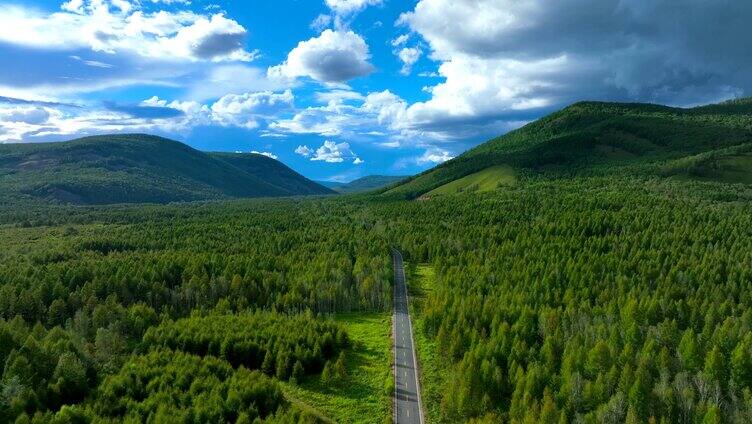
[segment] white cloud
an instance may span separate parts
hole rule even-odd
[[[369,49],[362,37],[351,31],[344,31],[327,29],[318,36],[301,42],[291,51],[283,64],[269,68],[268,72],[270,77],[277,80],[293,80],[299,77],[309,77],[319,82],[332,83],[341,83],[354,78],[370,74],[374,68],[369,62],[370,56]]]
[[[76,105],[41,106],[18,100],[19,104],[8,104],[7,98],[0,98],[0,142],[54,139],[69,135],[83,135],[124,132],[155,132],[163,134],[184,134],[199,126],[219,125],[229,127],[252,129],[261,127],[284,111],[293,108],[294,97],[290,89],[280,93],[270,92],[252,92],[236,95],[226,95],[210,105],[194,101],[168,101],[154,96],[135,105],[105,104],[103,108],[97,105],[80,106]]]
[[[309,157],[313,154],[313,150],[312,150],[306,145],[299,145],[294,151],[295,153],[304,157]]]
[[[250,152],[253,154],[256,154],[265,156],[275,160],[279,159],[278,158],[278,156],[270,152],[265,152],[255,151],[255,150]]]
[[[345,142],[340,143],[336,143],[332,141],[326,140],[316,151],[314,155],[311,158],[312,161],[323,161],[329,163],[340,163],[347,159],[357,160],[358,158],[356,154],[350,149],[349,143]]]
[[[406,44],[410,37],[410,35],[408,34],[402,34],[396,38],[391,41],[391,45],[394,47],[398,47]]]
[[[243,41],[246,35],[246,29],[235,21],[220,14],[202,15],[189,11],[166,12],[162,11],[147,13],[141,10],[139,2],[123,0],[73,0],[62,4],[60,12],[45,14],[29,9],[15,6],[0,6],[0,41],[18,45],[68,51],[83,49],[109,53],[129,53],[162,60],[213,61],[237,60],[242,61],[251,61],[255,54],[244,50]]]
[[[402,68],[400,72],[404,75],[409,75],[412,70],[412,66],[418,61],[422,54],[422,52],[419,48],[415,47],[404,47],[398,51],[397,55],[403,64]]]
[[[337,143],[333,141],[327,140],[315,151],[305,145],[300,145],[295,149],[295,153],[307,158],[310,158],[311,161],[321,161],[329,163],[341,163],[347,160],[352,160],[353,164],[358,165],[364,163],[351,149],[349,143],[345,142]]]
[[[313,106],[300,110],[290,118],[276,120],[270,124],[270,129],[281,133],[304,134],[316,134],[327,137],[342,136],[352,138],[360,138],[375,134],[379,137],[386,135],[385,130],[393,129],[387,134],[394,137],[400,137],[399,130],[405,129],[400,122],[404,115],[407,105],[402,99],[388,91],[371,93],[366,96],[343,95],[352,100],[359,101],[361,104],[347,104],[332,96],[326,106]]]
[[[429,164],[434,165],[445,162],[454,158],[449,152],[438,148],[429,148],[424,154],[420,156],[415,160],[418,165],[422,165]]]
[[[285,92],[277,94],[269,91],[263,92],[247,93],[239,95],[231,94],[222,97],[211,106],[212,116],[215,121],[224,126],[228,126],[243,127],[249,129],[255,128],[259,126],[258,119],[270,119],[276,116],[282,111],[293,108],[294,104],[294,96],[290,90],[286,90]]]
[[[327,14],[319,14],[310,25],[311,29],[317,32],[320,32],[327,28],[332,22],[332,16]]]
[[[369,6],[379,5],[382,4],[383,0],[325,0],[325,4],[335,13],[339,15],[349,15],[357,13]]]

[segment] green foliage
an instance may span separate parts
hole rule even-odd
[[[217,423],[243,421],[266,417],[277,412],[285,403],[281,390],[275,382],[258,372],[252,372],[242,367],[235,369],[225,362],[210,356],[203,358],[178,351],[160,350],[130,359],[118,373],[107,378],[101,386],[91,408],[98,416],[124,419],[143,423],[151,416],[158,422],[204,423],[209,422]]]
[[[748,289],[752,276],[749,265],[752,242],[749,187],[614,175],[610,177],[534,178],[523,181],[521,186],[482,195],[444,196],[425,201],[402,203],[398,211],[383,206],[384,215],[398,222],[392,235],[411,260],[431,263],[435,274],[418,313],[424,335],[435,342],[443,362],[452,364],[440,398],[441,419],[451,423],[498,413],[512,422],[550,420],[556,411],[568,421],[614,422],[681,421],[687,417],[705,417],[715,403],[724,422],[749,416],[751,405],[744,400],[749,387],[749,340],[752,335],[752,299]]]
[[[224,359],[234,366],[243,366],[249,369],[259,369],[269,375],[275,375],[282,380],[286,380],[293,372],[293,364],[299,363],[301,367],[312,372],[319,372],[325,363],[348,345],[348,336],[342,327],[333,322],[316,319],[309,315],[289,316],[277,313],[265,312],[257,312],[251,314],[193,317],[165,323],[157,327],[153,327],[145,334],[143,344],[148,347],[167,348],[204,356],[209,355]],[[299,373],[298,380],[303,376]]]

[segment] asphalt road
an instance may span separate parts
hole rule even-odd
[[[392,255],[395,274],[394,310],[393,324],[395,365],[394,423],[399,424],[423,424],[423,419],[421,406],[420,393],[412,333],[412,327],[408,307],[408,299],[402,257],[398,251],[393,250]]]

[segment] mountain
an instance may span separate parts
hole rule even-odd
[[[358,193],[384,188],[394,184],[407,178],[406,176],[369,175],[369,176],[362,177],[347,183],[333,182],[317,182],[339,193],[345,194]]]
[[[345,185],[349,183],[331,181],[327,181],[317,180],[316,183],[336,191],[336,187],[337,188]]]
[[[217,152],[210,152],[210,156],[228,163],[233,166],[247,173],[265,181],[270,182],[294,195],[309,195],[332,194],[332,191],[313,181],[306,178],[280,162],[264,155],[256,154],[245,154]]]
[[[385,191],[387,195],[409,198],[463,191],[481,191],[511,185],[520,177],[542,175],[556,177],[580,174],[605,174],[617,171],[657,176],[744,183],[752,183],[752,99],[741,99],[713,105],[685,109],[649,104],[580,102],[478,146],[457,157]]]
[[[138,134],[87,137],[67,142],[0,145],[0,198],[33,198],[75,204],[102,204],[143,202],[158,203],[244,197],[272,197],[317,194],[332,194],[330,190],[304,178],[276,160],[260,155],[207,153],[196,150],[182,143],[159,137]]]

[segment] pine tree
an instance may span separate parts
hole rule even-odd
[[[347,372],[345,364],[345,356],[344,351],[342,351],[334,365],[334,375],[336,379],[341,380],[346,376]]]
[[[704,368],[704,372],[707,377],[719,384],[726,384],[727,379],[727,375],[725,363],[725,359],[719,347],[715,346],[706,356]]]
[[[300,360],[297,360],[294,364],[290,381],[294,384],[301,382],[304,375],[304,369],[302,364]]]
[[[738,389],[743,389],[752,385],[752,353],[749,348],[747,341],[745,340],[741,341],[732,352],[731,359],[731,377]]]
[[[327,383],[331,382],[332,378],[332,373],[330,361],[326,361],[321,376],[321,380],[323,383]]]
[[[274,358],[270,350],[267,350],[262,363],[261,369],[264,374],[270,375],[274,375],[275,371],[274,366]]]

